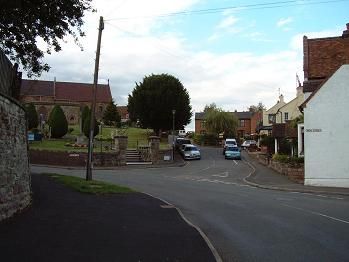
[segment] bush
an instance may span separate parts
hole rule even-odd
[[[51,112],[49,119],[49,124],[51,128],[51,137],[54,138],[60,138],[67,134],[68,128],[68,123],[64,113],[61,107],[57,105],[55,105]]]
[[[89,113],[86,117],[83,122],[84,122],[83,131],[84,135],[89,138],[90,124],[90,111]],[[98,136],[99,130],[98,123],[94,117],[94,138],[97,134]]]
[[[289,162],[289,158],[288,155],[280,154],[274,154],[272,158],[273,160],[283,163],[287,163]]]
[[[289,157],[288,155],[282,154],[274,154],[272,158],[273,160],[281,163],[285,163],[289,164],[293,166],[296,166],[300,164],[304,163],[304,157]]]
[[[211,134],[195,134],[194,137],[194,142],[197,144],[207,145],[211,145],[213,146],[218,145],[219,141],[219,137],[218,139],[217,135]]]
[[[38,115],[35,107],[34,104],[30,103],[25,107],[26,111],[26,114],[28,122],[28,129],[30,130],[34,128],[37,128],[38,124],[39,124]]]
[[[79,130],[83,130],[84,126],[84,122],[86,118],[86,116],[87,118],[90,112],[90,110],[88,106],[85,106],[82,111],[81,116],[81,129]]]
[[[70,134],[74,131],[74,128],[69,128],[68,131],[69,135]]]

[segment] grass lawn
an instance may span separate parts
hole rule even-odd
[[[96,194],[101,194],[122,193],[126,193],[137,192],[127,187],[125,187],[116,185],[98,181],[87,181],[84,179],[76,177],[59,175],[60,174],[41,174],[43,175],[47,175],[59,182],[75,190],[83,193]]]
[[[33,141],[29,142],[29,145],[30,149],[43,150],[54,151],[58,151],[77,152],[87,152],[87,148],[74,148],[65,146],[65,144],[70,143],[73,141],[69,139],[56,139],[54,140],[44,139],[41,141]]]

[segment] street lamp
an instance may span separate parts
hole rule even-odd
[[[172,111],[172,117],[173,115],[172,120],[173,120],[172,127],[172,161],[174,161],[174,152],[175,148],[174,141],[174,137],[175,121],[175,115],[176,111],[174,108]]]

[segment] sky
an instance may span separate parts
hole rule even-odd
[[[213,103],[227,111],[246,111],[250,105],[256,105],[261,101],[268,109],[277,102],[279,93],[283,94],[287,103],[296,96],[296,73],[303,81],[303,36],[310,38],[340,36],[349,21],[349,0],[314,0],[292,1],[264,0],[260,1],[226,0],[216,1],[210,0],[93,0],[92,5],[98,12],[85,14],[83,30],[87,33],[80,41],[83,47],[83,52],[68,36],[62,44],[62,52],[45,55],[45,61],[52,67],[38,79],[64,81],[92,83],[97,42],[99,17],[103,16],[104,20],[99,71],[99,83],[105,83],[109,80],[113,98],[118,105],[127,105],[127,98],[134,88],[136,82],[141,82],[144,77],[153,74],[167,73],[177,77],[189,92],[193,113],[204,111],[204,106]],[[194,130],[193,121],[185,129]]]

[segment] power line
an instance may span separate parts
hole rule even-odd
[[[143,19],[160,18],[164,18],[176,16],[204,15],[208,14],[212,14],[228,10],[240,10],[238,11],[265,9],[270,9],[286,7],[295,6],[315,5],[341,2],[345,2],[349,1],[349,0],[325,0],[321,1],[307,0],[303,0],[303,2],[299,2],[299,0],[290,0],[288,1],[282,1],[262,3],[256,4],[242,5],[230,6],[214,8],[195,10],[184,11],[168,13],[153,15],[148,16],[130,17],[124,17],[107,19],[104,21],[121,20]]]

